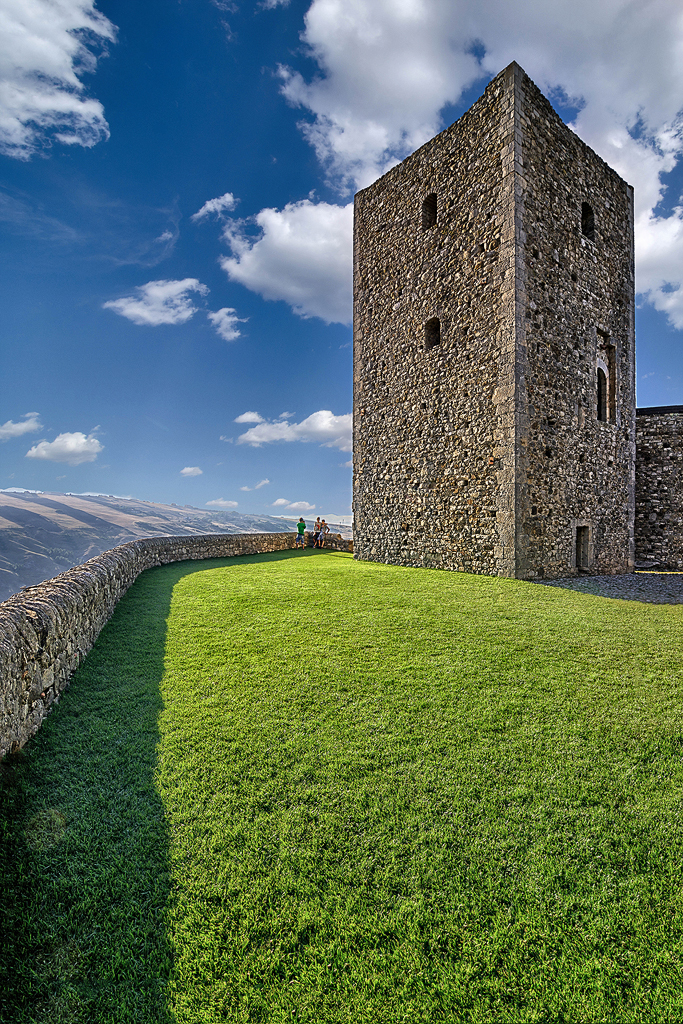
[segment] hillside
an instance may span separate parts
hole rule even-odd
[[[4,600],[23,587],[36,584],[115,546],[144,537],[190,534],[274,532],[293,531],[295,521],[272,516],[197,509],[190,506],[180,506],[105,495],[78,495],[29,491],[0,491],[0,600]],[[334,531],[343,533],[349,528],[339,527]]]

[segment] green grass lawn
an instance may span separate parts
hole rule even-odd
[[[132,587],[42,731],[3,772],[3,942],[0,1020],[23,1022],[313,1022],[513,1022],[682,1021],[683,1015],[683,608],[613,601],[516,581],[356,562],[342,553],[286,553],[171,566],[147,571]]]

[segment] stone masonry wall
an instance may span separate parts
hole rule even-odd
[[[529,78],[521,72],[520,132],[521,136],[520,201],[523,205],[520,250],[523,255],[523,282],[524,332],[519,349],[518,385],[519,389],[517,523],[518,577],[566,576],[576,573],[576,525],[588,525],[590,546],[588,571],[595,573],[629,572],[633,567],[635,378],[633,230],[633,189],[568,128]],[[597,420],[597,369],[603,365],[609,377],[611,360],[613,393],[607,395],[607,422]],[[594,212],[594,239],[582,233],[582,204],[586,201]]]
[[[524,578],[565,576],[577,573],[577,527],[588,537],[586,569],[599,573],[625,572],[633,568],[634,463],[633,190],[568,129],[520,67],[513,63],[496,77],[462,118],[356,196],[354,234],[354,539],[357,558]],[[604,365],[609,383],[606,421],[598,421],[597,372]],[[582,204],[588,202],[596,214],[592,239],[582,229]],[[438,344],[429,324],[440,321]]]
[[[636,420],[636,513],[635,533],[637,566],[655,565],[660,570],[683,571],[683,406],[668,407],[638,409]]]
[[[354,235],[354,541],[356,557],[413,566],[433,566],[479,573],[508,574],[513,567],[514,524],[512,508],[499,492],[497,473],[502,471],[510,482],[514,477],[513,396],[508,368],[500,352],[514,350],[514,220],[512,197],[513,100],[506,82],[495,80],[481,99],[458,121],[356,196]],[[436,222],[423,228],[423,201],[436,194]],[[440,342],[430,348],[425,327],[433,317],[440,320]],[[510,539],[506,550],[499,550],[500,530]]]
[[[52,579],[23,591],[0,604],[0,758],[24,744],[38,729],[53,703],[59,700],[73,673],[91,648],[121,598],[140,573],[151,567],[191,559],[221,558],[294,548],[295,533],[266,533],[149,538],[127,543],[102,554]],[[353,550],[353,544],[337,535],[327,535],[326,548],[334,550]]]

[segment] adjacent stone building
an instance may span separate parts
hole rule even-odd
[[[683,406],[638,408],[636,423],[636,509],[635,530],[637,567],[651,566],[660,570],[683,571]]]
[[[404,565],[429,566],[520,578],[560,577],[583,571],[598,573],[628,572],[634,565],[635,411],[634,344],[633,190],[569,129],[519,66],[513,63],[494,79],[466,115],[356,196],[354,253],[354,557]]]

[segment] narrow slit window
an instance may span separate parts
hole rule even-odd
[[[424,344],[425,350],[429,350],[440,344],[441,340],[440,322],[438,318],[431,318],[425,325]]]
[[[597,373],[597,419],[601,422],[607,422],[607,378],[603,369],[598,366]]]
[[[436,224],[437,218],[437,194],[431,193],[423,200],[422,207],[422,229],[425,230]]]
[[[583,235],[593,241],[595,240],[595,223],[594,212],[592,208],[587,202],[582,203],[581,220],[581,230]]]

